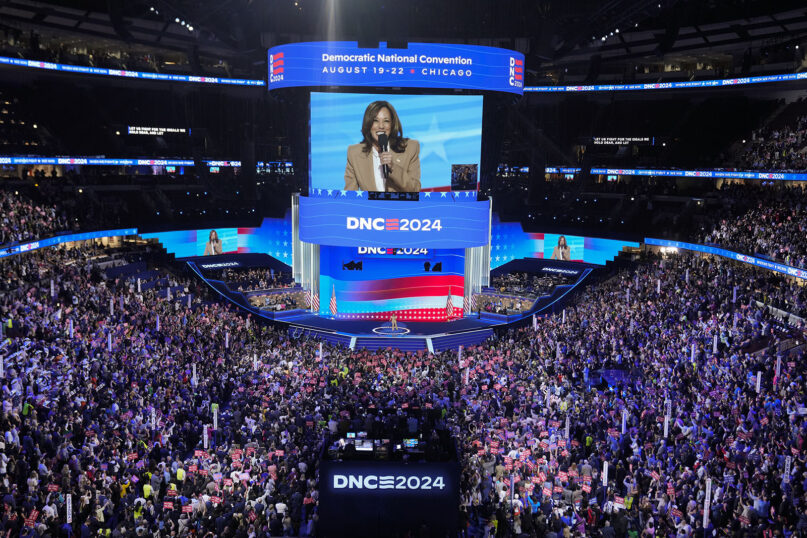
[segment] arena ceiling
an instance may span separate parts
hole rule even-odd
[[[774,4],[765,0],[514,0],[495,2],[491,0],[408,0],[401,2],[358,0],[52,0],[40,3],[29,0],[0,0],[0,26],[12,26],[96,39],[112,39],[130,46],[144,46],[240,60],[258,65],[264,62],[265,47],[287,42],[318,39],[357,40],[363,43],[421,41],[465,42],[515,48],[528,55],[528,66],[562,66],[567,63],[588,62],[595,57],[608,57],[613,61],[651,55],[660,57],[668,53],[715,54],[714,45],[707,34],[725,29],[734,33],[729,42],[740,51],[760,36],[748,32],[746,26],[767,25],[763,40],[786,43],[803,38],[807,22],[807,9],[801,0],[782,0]],[[674,46],[683,28],[699,34],[689,48],[678,50]],[[788,23],[779,21],[776,14],[792,12]],[[630,42],[642,42],[638,49]]]

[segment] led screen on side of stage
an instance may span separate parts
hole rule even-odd
[[[460,249],[431,250],[425,249],[354,247],[320,247],[320,312],[325,315],[332,314],[331,307],[334,297],[338,317],[349,319],[371,319],[388,320],[393,311],[401,321],[443,321],[447,320],[449,293],[451,297],[452,316],[461,316],[464,290],[464,251]]]
[[[639,247],[639,242],[602,238],[546,233],[532,233],[524,232],[519,222],[500,222],[495,214],[491,229],[491,270],[514,260],[526,258],[551,259],[604,265],[615,258],[625,247]]]
[[[368,183],[373,179],[372,155],[357,151],[351,159],[351,166],[356,169],[345,180],[349,146],[363,142],[362,127],[365,110],[374,101],[387,101],[394,109],[400,121],[403,137],[417,141],[418,155],[414,154],[414,145],[403,153],[407,171],[414,176],[415,160],[419,161],[420,191],[477,190],[482,132],[483,97],[466,95],[405,95],[318,93],[311,93],[310,116],[310,189],[357,190],[381,190]],[[388,185],[386,191],[395,188]]]
[[[207,228],[192,230],[171,231],[140,234],[143,239],[157,239],[169,254],[173,254],[178,258],[222,254],[245,253],[265,253],[287,264],[291,265],[291,224],[290,213],[284,219],[272,218],[265,218],[260,227],[230,228]],[[220,242],[220,248],[216,242],[216,236]]]

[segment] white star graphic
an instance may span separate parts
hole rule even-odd
[[[424,193],[425,197],[426,198],[430,198],[431,196],[431,192],[426,192]]]
[[[420,158],[423,160],[433,153],[439,157],[444,161],[448,161],[444,145],[446,141],[462,137],[470,136],[464,132],[458,132],[454,133],[450,132],[441,132],[437,120],[437,116],[433,115],[428,131],[417,136],[422,148]]]
[[[347,191],[343,190],[341,191],[339,192],[341,192],[341,196],[346,197],[347,195]]]
[[[361,190],[357,191],[356,192],[356,197],[358,198],[362,198],[363,196],[363,192],[365,191],[359,191]]]
[[[283,244],[284,248],[286,246],[288,246],[288,242],[286,241],[284,241]]]
[[[328,196],[332,195],[333,191],[333,189],[329,189],[327,190],[327,194]]]
[[[446,198],[447,196],[447,192],[441,192],[441,198]]]
[[[287,251],[286,253],[285,250],[282,255],[283,255],[284,258],[288,258],[289,255]]]

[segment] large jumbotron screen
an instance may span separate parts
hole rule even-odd
[[[310,106],[310,189],[342,190],[346,188],[345,175],[348,147],[362,141],[362,121],[366,109],[373,101],[387,101],[393,106],[400,120],[403,137],[418,140],[420,149],[421,191],[476,190],[478,183],[482,133],[483,96],[467,95],[420,95],[311,92]]]

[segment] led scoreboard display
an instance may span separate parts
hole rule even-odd
[[[358,42],[309,42],[280,45],[268,50],[268,90],[291,87],[341,86],[348,87],[392,87],[458,89],[496,91],[522,94],[524,86],[524,55],[516,51],[485,46],[427,43],[409,43],[406,49],[392,49],[382,42],[378,48],[359,48]]]

